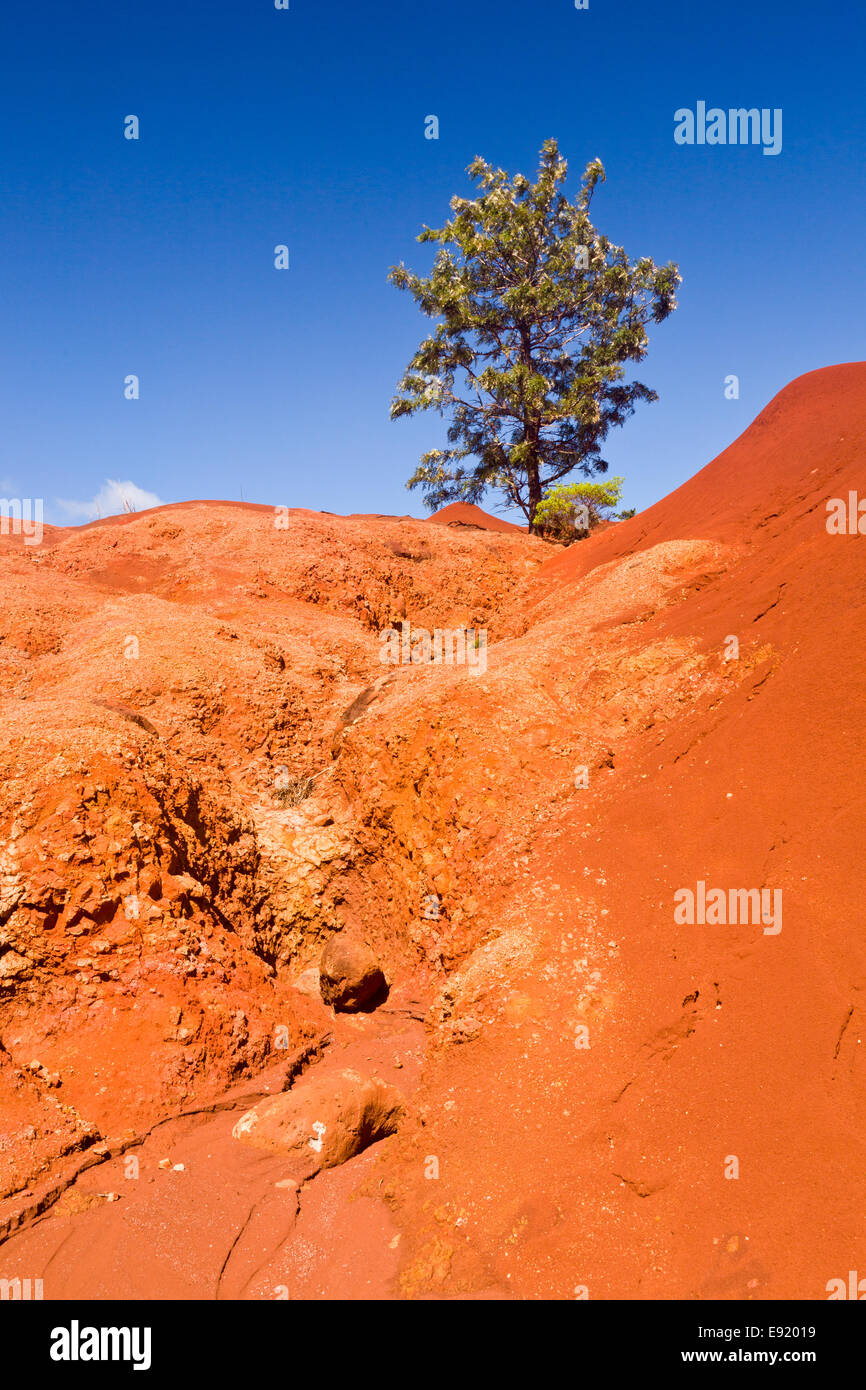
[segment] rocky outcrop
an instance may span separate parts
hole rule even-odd
[[[239,1120],[232,1131],[235,1139],[261,1149],[287,1156],[290,1175],[300,1183],[323,1169],[339,1166],[377,1141],[395,1132],[404,1107],[399,1091],[374,1077],[364,1078],[355,1070],[347,1069],[314,1075],[299,1082],[287,1093],[259,1103]]]

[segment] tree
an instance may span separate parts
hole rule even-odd
[[[402,264],[388,271],[392,284],[410,291],[423,313],[439,322],[411,359],[391,406],[391,419],[432,409],[449,416],[448,448],[427,451],[407,487],[421,487],[431,510],[452,501],[480,502],[489,488],[522,509],[534,531],[536,510],[546,489],[577,468],[587,477],[607,471],[599,449],[609,430],[630,416],[639,400],[654,401],[658,394],[639,382],[624,381],[626,363],[640,361],[646,355],[648,321],[661,322],[676,308],[675,292],[681,278],[674,263],[658,268],[648,256],[631,263],[624,250],[596,231],[588,216],[593,193],[606,174],[597,158],[586,167],[577,201],[570,202],[561,190],[568,169],[554,139],[542,146],[537,182],[496,169],[477,157],[466,171],[482,188],[477,199],[452,198],[452,217],[441,229],[424,228],[417,240],[439,244],[430,276],[417,276]]]

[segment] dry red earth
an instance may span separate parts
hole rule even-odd
[[[43,1278],[45,1298],[455,1298],[826,1299],[826,1281],[866,1267],[866,946],[863,935],[866,624],[864,537],[828,534],[826,503],[864,486],[866,363],[815,371],[787,386],[724,454],[648,512],[562,551],[472,507],[450,508],[430,521],[292,512],[280,527],[271,508],[199,501],[71,529],[48,529],[40,547],[2,538],[0,858],[0,1277]],[[324,1006],[315,980],[322,949],[338,930],[368,941],[390,989],[353,1014]],[[488,629],[487,667],[381,664],[379,632],[408,619],[412,629]],[[701,881],[709,888],[781,890],[783,929],[676,922],[674,894]],[[323,1113],[321,1165],[279,1149],[308,1096]],[[390,1098],[385,1136],[370,1143],[351,1079]],[[293,807],[277,795],[288,777],[312,776],[313,793]],[[333,1127],[360,1140],[333,1149]]]

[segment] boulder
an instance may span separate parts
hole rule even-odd
[[[394,1133],[403,1110],[403,1099],[399,1091],[376,1078],[365,1078],[353,1070],[333,1070],[301,1080],[288,1092],[259,1102],[238,1121],[232,1131],[234,1138],[244,1143],[288,1158],[290,1175],[297,1181],[304,1181],[322,1169],[338,1166],[380,1139]]]
[[[340,934],[330,939],[323,952],[320,963],[320,987],[322,999],[336,1010],[349,1012],[357,1010],[372,999],[385,987],[386,981],[375,955],[368,945],[357,937]]]

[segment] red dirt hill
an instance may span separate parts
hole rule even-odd
[[[0,814],[0,1063],[6,1095],[0,1162],[7,1230],[0,1271],[45,1275],[45,1297],[269,1297],[282,1285],[292,1297],[827,1298],[826,1282],[864,1264],[866,965],[861,939],[866,619],[864,537],[827,533],[826,501],[864,486],[866,363],[815,372],[789,385],[725,453],[657,506],[562,553],[492,517],[493,531],[397,519],[294,515],[281,532],[268,512],[197,504],[51,536],[41,548],[0,541],[3,594]],[[309,1072],[339,1099],[349,1074],[399,1087],[405,1108],[396,1133],[285,1195],[286,1165],[231,1137],[238,1120],[269,1091],[303,1095]],[[364,935],[383,966],[391,993],[369,1013],[338,1015],[323,1005],[312,974],[323,944],[339,931]],[[402,618],[413,628],[487,628],[486,666],[381,665],[379,631]],[[705,890],[781,893],[779,922],[678,922],[675,894]],[[314,794],[292,807],[276,794],[289,773],[314,777]]]
[[[477,527],[481,529],[500,532],[526,532],[526,528],[489,514],[475,504],[461,503],[452,503],[432,514],[426,521],[440,525]]]

